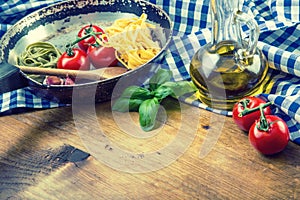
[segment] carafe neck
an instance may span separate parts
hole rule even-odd
[[[236,24],[235,22],[234,24],[234,14],[239,8],[239,1],[237,0],[211,0],[210,3],[211,14],[212,26],[212,41],[211,41],[213,45],[216,45],[221,42],[224,41],[232,40],[238,43],[239,43],[243,42],[241,40],[240,31]]]

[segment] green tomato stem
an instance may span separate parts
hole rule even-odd
[[[90,34],[92,35],[90,36],[93,36],[95,38],[96,44],[95,46],[99,47],[100,46],[103,44],[102,40],[101,40],[96,36],[100,34],[97,34],[97,32],[94,32]],[[102,34],[101,32],[100,36]]]
[[[101,45],[102,43],[102,42],[97,36],[97,35],[101,35],[104,33],[100,32],[94,32],[92,28],[91,27],[87,29],[86,28],[85,33],[87,34],[80,38],[79,36],[75,41],[74,41],[66,45],[66,51],[69,56],[75,55],[74,54],[72,48],[79,42],[92,36],[93,37],[95,38],[97,45]]]
[[[263,109],[264,109],[262,105],[260,107],[259,105],[260,112],[261,114],[259,124],[260,125],[259,127],[257,123],[257,129],[263,131],[267,132],[268,131],[270,126],[268,125],[271,125],[267,122]]]
[[[71,57],[75,55],[74,54],[72,47],[67,47],[66,50],[67,55]]]
[[[80,38],[79,37],[74,41],[73,42],[66,45],[67,49],[69,47],[73,47],[75,45],[79,42],[85,39],[86,39],[91,36],[90,32],[89,34],[87,34]]]
[[[261,104],[261,105],[254,108],[248,109],[247,106],[248,102],[249,104],[249,100],[246,99],[240,102],[240,104],[241,102],[244,108],[244,110],[240,113],[239,114],[240,118],[241,117],[254,112],[258,110],[260,110],[261,107],[263,109],[271,105],[272,103],[273,102],[268,102],[264,104]]]

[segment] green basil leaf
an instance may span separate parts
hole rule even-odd
[[[168,81],[170,81],[173,75],[171,71],[169,70],[163,69],[159,69],[156,74],[155,74],[150,78],[149,82],[149,86],[152,91],[159,87],[162,84]]]
[[[121,97],[116,100],[113,105],[112,108],[113,111],[124,112],[133,111],[137,111],[139,110],[139,106],[142,104],[143,100],[139,99],[133,99],[125,98]]]
[[[152,99],[148,99],[146,100],[140,105],[139,110],[139,120],[141,128],[145,131],[149,131],[153,129],[155,125],[156,117],[159,109],[159,105],[157,97]]]
[[[162,85],[158,87],[154,92],[155,97],[159,100],[161,100],[167,97],[168,96],[173,94],[173,91],[171,87],[167,87],[167,86]]]
[[[173,92],[170,95],[176,98],[177,98],[185,94],[195,92],[197,89],[195,85],[191,82],[187,81],[179,81],[175,82],[166,82],[159,87],[166,87],[170,88]]]
[[[147,89],[142,87],[136,86],[130,86],[124,90],[121,96],[122,98],[139,99],[143,100],[148,99],[153,97],[152,93]]]

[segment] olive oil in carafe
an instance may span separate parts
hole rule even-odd
[[[216,46],[208,45],[198,51],[192,59],[190,66],[190,74],[192,80],[199,90],[199,93],[203,101],[213,107],[224,109],[231,109],[233,103],[244,96],[252,94],[264,78],[267,71],[267,63],[262,53],[258,49],[253,56],[246,58],[242,60],[238,60],[238,50],[242,48],[234,41],[223,41]]]

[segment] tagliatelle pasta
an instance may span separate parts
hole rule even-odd
[[[52,44],[48,42],[36,42],[27,46],[24,52],[21,53],[17,58],[17,64],[20,66],[38,67],[43,68],[56,68],[57,63],[58,59],[61,55],[61,52]],[[29,77],[39,82],[43,82],[44,78],[43,76],[32,74],[28,74],[28,78]]]
[[[56,64],[59,57],[60,57],[61,53],[55,46],[50,43],[46,42],[36,42],[27,46],[25,50],[17,59],[17,64],[23,66],[39,67],[48,68],[56,68]]]
[[[108,41],[102,45],[106,46],[110,46],[115,48],[117,52],[117,56],[118,60],[128,68],[133,69],[147,62],[155,56],[161,49],[159,42],[153,41],[151,33],[151,29],[155,29],[156,26],[147,22],[147,14],[143,13],[140,17],[132,18],[124,18],[116,20],[112,25],[105,30],[106,36],[108,37]]]

